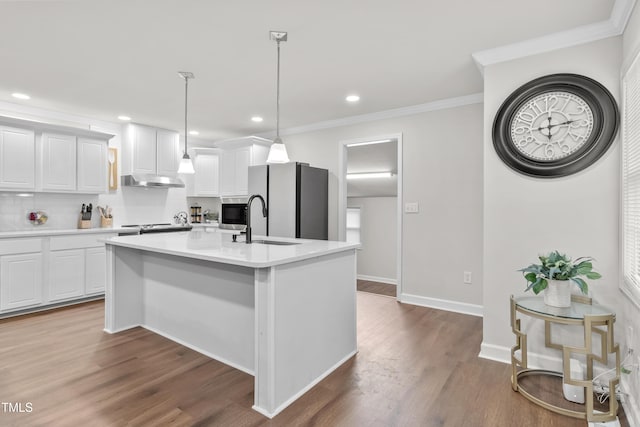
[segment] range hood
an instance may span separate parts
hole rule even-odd
[[[130,175],[122,175],[121,180],[122,186],[152,188],[184,188],[185,186],[184,182],[178,178],[173,177],[149,174],[134,174]]]

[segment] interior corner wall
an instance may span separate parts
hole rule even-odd
[[[360,238],[362,247],[357,252],[357,273],[359,278],[395,284],[396,282],[397,257],[396,253],[397,229],[394,225],[397,223],[397,197],[350,197],[347,201],[347,207],[360,208]]]
[[[402,133],[403,155],[401,159],[403,171],[403,202],[418,202],[420,211],[415,214],[403,214],[402,289],[405,294],[481,306],[482,302],[482,179],[483,128],[482,104],[473,104],[458,107],[292,135],[286,135],[284,139],[290,158],[295,161],[309,162],[314,166],[330,169],[329,202],[329,239],[338,239],[338,170],[340,141],[398,133]],[[474,284],[463,284],[463,271],[472,271]]]
[[[601,303],[615,309],[619,306],[621,294],[618,287],[619,275],[619,221],[620,139],[619,135],[604,156],[585,170],[567,177],[547,179],[529,177],[511,170],[498,157],[493,146],[491,133],[494,117],[504,99],[521,85],[537,77],[555,73],[574,73],[588,76],[606,86],[616,99],[620,100],[621,37],[617,37],[488,66],[485,70],[484,111],[484,274],[483,284],[484,317],[483,352],[501,350],[505,360],[509,360],[508,351],[515,341],[510,326],[509,295],[524,296],[525,280],[517,270],[535,262],[538,254],[557,249],[573,257],[591,256],[596,259],[595,268],[604,278],[591,283],[592,296]]]

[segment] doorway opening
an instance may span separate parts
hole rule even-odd
[[[362,246],[358,252],[358,283],[360,288],[399,299],[402,293],[402,134],[392,134],[341,141],[339,145],[339,239],[345,241],[358,241]]]

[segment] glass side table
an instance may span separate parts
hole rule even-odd
[[[618,344],[614,343],[614,331],[615,313],[606,307],[591,303],[590,299],[578,296],[572,297],[571,307],[565,308],[558,308],[545,305],[542,296],[517,297],[510,296],[511,328],[516,337],[516,344],[511,350],[512,373],[511,378],[513,390],[519,392],[527,399],[547,409],[560,414],[593,422],[610,421],[616,419],[618,408],[615,392],[609,397],[608,412],[594,410],[593,374],[593,366],[594,360],[607,366],[610,354],[615,356],[615,377],[609,380],[609,390],[615,391],[620,379],[620,353]],[[583,411],[565,408],[554,405],[527,390],[521,383],[524,378],[533,375],[545,375],[563,378],[564,383],[585,388],[585,402]],[[545,346],[562,351],[563,372],[559,372],[537,369],[529,369],[527,359],[527,335],[521,329],[521,321],[517,313],[530,317],[545,320]],[[551,332],[551,324],[574,325],[581,326],[584,334],[583,347],[576,347],[553,342]],[[581,355],[586,361],[586,378],[571,378],[570,361],[572,355]]]

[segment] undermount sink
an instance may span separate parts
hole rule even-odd
[[[300,243],[294,242],[279,241],[267,240],[252,240],[251,243],[265,244],[272,245],[281,245],[285,246],[292,245],[297,245]]]

